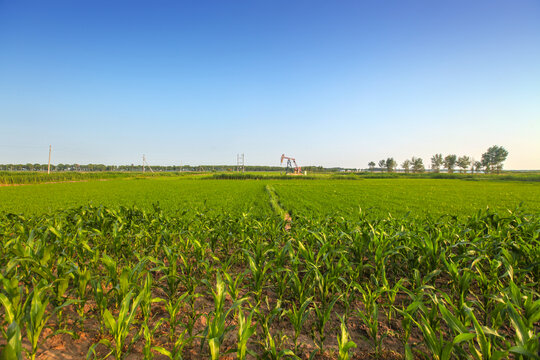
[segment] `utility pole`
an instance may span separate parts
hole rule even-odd
[[[145,170],[145,165],[146,159],[145,161],[145,156],[143,153],[142,164],[142,171],[144,174]]]
[[[50,174],[50,170],[51,154],[52,147],[50,144],[49,148],[49,152],[48,167],[48,174]]]

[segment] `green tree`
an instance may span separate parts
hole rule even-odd
[[[442,154],[435,154],[431,159],[431,167],[433,170],[433,171],[437,173],[440,172],[440,168],[443,164],[444,160],[443,159]]]
[[[392,158],[388,158],[386,161],[386,167],[388,172],[393,172],[397,166],[397,162]]]
[[[453,173],[455,165],[456,165],[457,157],[456,155],[452,154],[451,155],[447,155],[444,159],[444,165],[449,173]]]
[[[401,166],[404,170],[405,173],[409,173],[411,164],[411,161],[407,159],[401,164]]]
[[[481,170],[483,166],[481,161],[475,161],[473,165],[474,169],[477,173]]]
[[[368,164],[370,171],[373,172],[376,165],[375,162],[371,161]]]
[[[382,170],[383,172],[386,167],[386,160],[382,159],[384,160],[380,160],[378,163],[379,168],[381,168],[381,172]]]
[[[467,168],[468,168],[471,163],[471,159],[467,156],[462,156],[457,159],[457,166],[461,168],[461,172],[464,173],[465,173]]]
[[[485,169],[485,172],[491,172],[496,171],[498,174],[503,169],[503,163],[506,159],[508,155],[508,151],[504,147],[495,145],[487,149],[486,153],[482,154],[482,164]]]
[[[419,173],[424,172],[425,168],[424,167],[422,158],[418,158],[412,157],[411,161],[413,173]]]

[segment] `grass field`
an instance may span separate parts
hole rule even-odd
[[[394,178],[349,180],[294,179],[222,180],[170,176],[0,187],[0,359],[291,359],[503,359],[538,359],[540,333],[540,184],[532,182]],[[522,203],[520,211],[507,212]]]
[[[447,180],[443,179],[364,179],[356,181],[334,180],[328,181],[322,180],[301,182],[277,183],[274,186],[279,196],[281,204],[294,215],[299,215],[311,217],[315,215],[325,216],[332,215],[350,217],[357,217],[359,210],[371,216],[386,216],[390,214],[398,217],[409,213],[413,216],[429,216],[438,217],[444,215],[470,215],[487,207],[498,211],[513,210],[522,203],[523,209],[535,212],[540,211],[540,183],[532,182]]]
[[[293,216],[335,216],[356,217],[360,211],[374,217],[391,215],[402,216],[410,212],[411,216],[415,216],[470,215],[487,207],[499,211],[513,210],[521,203],[524,210],[540,212],[540,183],[519,181],[471,181],[455,179],[411,179],[405,178],[346,180],[325,179],[321,180],[229,180],[201,179],[186,177],[157,177],[110,179],[106,181],[94,181],[70,183],[36,184],[0,188],[0,211],[30,214],[37,214],[87,204],[113,206],[129,206],[136,205],[144,209],[151,209],[153,204],[158,203],[163,210],[170,213],[186,210],[244,212],[265,216],[271,211],[267,195],[264,189],[267,184],[274,186],[281,205]]]
[[[263,186],[256,182],[245,182],[187,179],[175,177],[159,177],[155,178],[134,178],[70,183],[36,184],[0,188],[0,211],[30,214],[36,214],[89,204],[110,206],[112,207],[136,205],[144,209],[152,209],[153,205],[158,203],[163,210],[169,213],[196,210],[207,212],[219,212],[225,210],[234,213],[251,212],[260,216],[268,215],[270,211]]]

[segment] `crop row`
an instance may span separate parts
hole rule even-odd
[[[90,358],[124,358],[131,353],[143,358],[219,358],[228,353],[242,359],[251,356],[268,359],[293,358],[349,359],[355,356],[440,359],[460,358],[493,359],[508,357],[538,358],[540,303],[538,291],[540,268],[540,216],[521,213],[482,212],[462,220],[447,216],[436,220],[397,218],[370,219],[362,216],[353,221],[338,217],[317,218],[297,217],[289,224],[275,218],[241,214],[187,212],[179,216],[166,215],[157,206],[152,212],[132,208],[113,208],[85,206],[41,216],[2,215],[0,219],[0,242],[2,359],[32,358],[50,351],[49,338],[60,337],[69,343],[90,334],[84,355]]]

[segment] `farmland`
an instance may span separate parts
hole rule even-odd
[[[307,216],[321,215],[320,216],[336,215],[355,218],[360,209],[371,216],[386,216],[390,214],[398,216],[410,215],[423,217],[427,216],[436,217],[447,215],[471,215],[479,210],[488,207],[502,213],[523,203],[523,208],[537,212],[540,208],[540,183],[518,183],[511,181],[466,181],[439,179],[364,179],[357,181],[326,181],[322,180],[298,183],[276,184],[275,188],[280,196],[283,206],[295,214]]]
[[[136,205],[144,209],[152,209],[154,204],[158,204],[165,211],[169,213],[183,212],[194,209],[206,212],[220,212],[226,209],[233,213],[251,212],[260,215],[268,215],[270,212],[263,186],[254,182],[247,182],[243,183],[211,180],[200,180],[166,177],[158,178],[134,178],[72,183],[36,184],[13,187],[3,187],[0,192],[0,210],[28,214],[40,214],[46,212],[85,205],[90,203],[115,207]]]
[[[78,183],[44,184],[0,188],[0,247],[2,336],[3,358],[12,359],[23,353],[25,358],[131,358],[159,359],[240,358],[365,359],[535,358],[539,350],[540,316],[540,183],[427,179],[297,180],[204,180],[182,177],[124,178]]]

